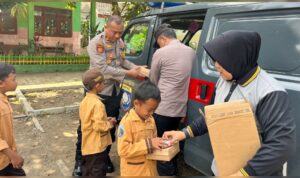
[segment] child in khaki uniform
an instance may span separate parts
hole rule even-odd
[[[106,168],[108,153],[105,151],[107,147],[112,144],[111,136],[109,130],[113,128],[116,123],[115,118],[107,118],[104,105],[97,94],[103,90],[104,86],[104,77],[100,71],[100,70],[96,68],[92,68],[84,73],[83,78],[83,83],[85,87],[88,91],[85,97],[81,103],[79,111],[81,124],[82,136],[82,151],[83,159],[82,166],[83,176],[106,176]]]
[[[149,81],[145,81],[138,86],[135,91],[133,95],[134,99],[134,106],[122,119],[118,131],[118,153],[121,159],[120,170],[121,176],[157,176],[156,161],[152,160],[147,160],[146,157],[147,154],[153,152],[154,149],[161,149],[163,145],[163,141],[161,138],[157,138],[157,131],[154,120],[152,116],[153,113],[157,107],[161,99],[159,90],[154,84]]]
[[[15,70],[13,66],[5,63],[0,63],[0,176],[25,176],[25,172],[22,168],[24,161],[24,159],[17,153],[16,148],[16,144],[14,135],[13,130],[13,122],[12,109],[8,101],[8,97],[4,94],[9,91],[15,91],[16,87],[17,87],[16,76]]]

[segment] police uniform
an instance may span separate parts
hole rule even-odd
[[[156,161],[146,159],[146,154],[153,152],[150,139],[157,137],[157,132],[154,119],[152,117],[144,121],[137,114],[134,109],[131,109],[122,119],[119,126],[118,133],[118,144],[117,148],[120,159],[120,176],[157,176]]]
[[[107,80],[105,84],[105,88],[99,95],[103,100],[101,101],[105,104],[106,112],[108,117],[113,117],[118,118],[119,114],[120,102],[122,95],[120,91],[120,83],[124,80],[126,73],[126,69],[131,69],[137,66],[130,62],[125,59],[125,45],[121,38],[115,42],[110,42],[106,37],[104,32],[91,39],[87,48],[88,53],[90,58],[90,68],[95,67],[99,68],[103,74],[111,76],[111,79]],[[79,125],[77,132],[78,136],[76,146],[76,159],[75,169],[72,176],[81,175],[80,166],[80,162],[82,158],[81,153],[81,130]],[[116,140],[115,139],[115,128],[111,130],[112,141]],[[111,146],[109,146],[107,151],[109,152]],[[109,162],[110,165],[110,159]]]
[[[153,83],[157,85],[161,92],[161,101],[153,116],[155,120],[158,131],[158,136],[161,137],[165,131],[177,130],[181,119],[186,116],[188,96],[188,92],[190,81],[190,79],[193,63],[196,57],[196,55],[193,49],[185,45],[178,40],[173,38],[169,44],[159,49],[154,53],[151,66],[150,75],[150,79]],[[177,174],[177,157],[174,157],[171,161],[165,162],[158,161],[157,165],[159,176],[173,176]]]
[[[115,42],[111,42],[105,37],[105,33],[103,32],[92,39],[89,44],[87,48],[88,53],[90,57],[90,67],[96,67],[100,68],[101,72],[106,75],[111,75],[112,79],[107,81],[105,89],[100,93],[101,95],[112,96],[114,88],[114,86],[117,91],[117,95],[119,93],[120,89],[119,85],[123,80],[126,74],[126,69],[130,69],[136,66],[129,61],[125,60],[125,46],[124,42],[120,39]]]

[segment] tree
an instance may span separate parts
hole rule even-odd
[[[26,3],[21,2],[18,2],[14,3],[14,4],[11,9],[11,16],[14,16],[19,15],[21,17],[26,18],[28,13],[28,4]]]
[[[126,2],[122,3],[118,2],[112,2],[112,11],[114,15],[121,15],[125,21],[128,21],[133,18],[146,11],[150,9],[148,6],[146,6],[144,2]]]
[[[76,2],[68,0],[64,3],[66,3],[66,7],[64,8],[72,10],[76,9]]]

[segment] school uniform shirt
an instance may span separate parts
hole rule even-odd
[[[157,136],[157,130],[155,124],[154,118],[152,117],[146,120],[142,120],[137,114],[134,109],[131,109],[122,119],[119,126],[118,133],[118,143],[117,147],[118,153],[120,157],[120,170],[121,176],[157,176],[156,164],[156,160],[150,160],[146,159],[146,155],[152,152],[151,139]]]
[[[195,53],[193,49],[183,44],[178,40],[174,38],[168,45],[161,48],[156,51],[153,56],[150,73],[150,79],[153,83],[157,85],[161,92],[161,101],[158,107],[155,112],[157,114],[170,117],[182,117],[186,116],[188,96],[188,92],[193,62],[196,57]]]
[[[13,111],[9,103],[7,96],[3,95],[5,94],[0,93],[0,151],[2,151],[7,148],[9,148],[14,151],[16,151],[16,144],[14,135],[13,130],[13,114],[12,116]],[[10,160],[4,153],[0,152],[0,170],[4,169],[6,167],[10,164]]]
[[[121,38],[115,42],[110,42],[106,37],[104,32],[103,32],[93,38],[89,43],[87,49],[90,59],[90,68],[95,67],[99,68],[104,75],[112,76],[112,78],[108,80],[104,89],[100,94],[108,96],[112,96],[114,86],[117,90],[118,94],[120,90],[120,83],[124,80],[126,73],[126,69],[133,69],[136,65],[129,61],[125,59],[125,45]]]
[[[113,126],[108,120],[107,117],[104,104],[100,100],[100,99],[97,95],[90,93],[86,93],[86,96],[80,104],[79,114],[80,116],[82,135],[82,155],[87,155],[99,153],[105,151],[107,146],[112,144],[111,135],[109,131]]]

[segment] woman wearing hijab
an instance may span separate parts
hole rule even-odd
[[[216,85],[216,87],[214,103],[219,103],[242,99],[248,100],[251,104],[256,117],[256,120],[261,140],[261,147],[256,153],[252,159],[248,161],[246,166],[242,168],[233,175],[240,176],[269,176],[274,175],[278,176],[282,175],[283,165],[295,151],[296,147],[296,140],[295,123],[291,113],[291,109],[289,105],[288,95],[284,88],[279,85],[277,81],[266,73],[257,63],[261,42],[260,35],[256,32],[231,30],[223,33],[204,45],[204,48],[213,61],[216,69],[219,73],[220,77]],[[171,138],[173,142],[182,140],[207,133],[207,128],[203,118],[195,121],[181,131],[175,131],[165,132],[163,138]],[[213,170],[214,174],[217,174],[217,170]]]

